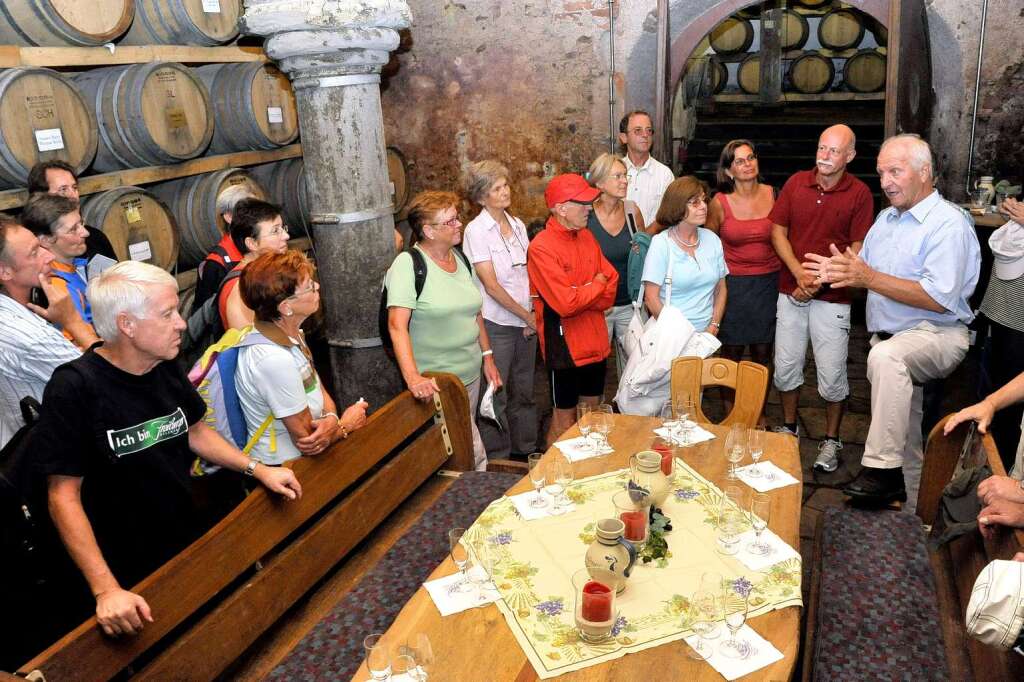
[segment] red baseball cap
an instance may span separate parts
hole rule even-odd
[[[552,208],[557,204],[572,200],[581,203],[592,203],[599,195],[601,191],[593,187],[579,174],[563,174],[555,177],[550,181],[545,190],[545,198],[548,209]]]

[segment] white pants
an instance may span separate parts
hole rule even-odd
[[[886,469],[902,467],[908,496],[907,511],[915,509],[923,459],[923,440],[921,429],[923,406],[923,382],[948,376],[965,357],[968,347],[968,329],[963,325],[940,327],[928,322],[921,322],[917,326],[899,333],[884,342],[874,335],[867,362],[867,376],[871,386],[871,420],[862,460],[864,466]]]
[[[630,321],[633,314],[633,307],[631,303],[619,306],[614,306],[605,312],[606,324],[610,343],[615,353],[617,376],[621,379],[622,373],[625,367],[627,359],[623,344],[627,334]]]
[[[850,322],[850,305],[817,300],[801,304],[787,294],[780,294],[777,303],[774,385],[780,391],[792,391],[804,384],[804,369],[809,341],[814,354],[819,394],[827,402],[839,402],[848,398],[849,390],[847,368]]]
[[[480,395],[482,380],[478,379],[465,386],[468,394],[472,440],[474,456],[474,468],[478,471],[486,471],[487,467],[487,458],[486,451],[476,424],[476,419]]]

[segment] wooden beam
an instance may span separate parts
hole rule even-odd
[[[781,26],[782,10],[779,0],[767,0],[762,6],[760,29],[760,100],[762,104],[779,104],[782,100],[782,76],[781,37],[780,30]]]
[[[820,94],[782,93],[782,100],[786,102],[836,102],[859,101],[885,101],[885,93],[881,92],[875,93],[828,92]],[[715,103],[762,103],[759,95],[739,94],[720,94],[712,96]]]
[[[669,0],[657,0],[657,38],[655,74],[655,118],[653,122],[655,131],[653,155],[657,158],[671,167],[672,165],[666,154],[666,145],[671,132],[666,129],[667,115],[667,86],[668,60]]]
[[[112,50],[105,47],[30,47],[0,46],[0,69],[25,66],[48,67],[61,67],[66,66],[87,67],[168,61],[182,63],[204,63],[269,61],[260,46],[241,46],[205,47],[170,45],[146,46],[125,46],[115,45]]]
[[[80,177],[79,182],[79,191],[81,195],[91,194],[129,185],[140,185],[201,174],[230,168],[261,164],[302,156],[302,144],[294,144],[273,150],[247,151],[196,158],[177,164],[127,169],[106,173]],[[26,189],[14,189],[0,192],[0,211],[22,206],[27,201],[28,195]]]

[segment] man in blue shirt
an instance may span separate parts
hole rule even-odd
[[[872,506],[910,498],[907,510],[914,508],[923,458],[921,383],[949,375],[965,357],[968,346],[967,324],[974,319],[968,301],[977,284],[980,267],[980,247],[970,219],[962,209],[943,199],[934,186],[931,148],[916,135],[898,135],[884,141],[876,163],[881,186],[891,205],[880,213],[868,233],[859,256],[851,251],[840,253],[833,245],[831,258],[808,254],[805,266],[834,287],[860,287],[868,290],[866,312],[868,330],[873,333],[867,371],[871,387],[872,418],[862,459],[863,471],[844,490],[854,501]]]

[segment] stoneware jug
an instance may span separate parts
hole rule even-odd
[[[623,537],[625,528],[623,521],[613,518],[607,518],[596,521],[596,538],[591,544],[585,556],[585,563],[588,569],[605,569],[613,574],[616,592],[620,593],[625,589],[627,581],[637,558],[637,550],[634,545]],[[598,571],[592,571],[592,575]]]
[[[982,176],[976,183],[975,187],[977,190],[985,192],[984,204],[986,208],[991,204],[995,194],[994,181],[994,176]]]
[[[649,450],[638,452],[630,457],[631,480],[638,486],[645,488],[649,491],[652,504],[657,507],[661,506],[669,492],[670,486],[669,478],[663,473],[661,465],[663,456],[657,452]]]

